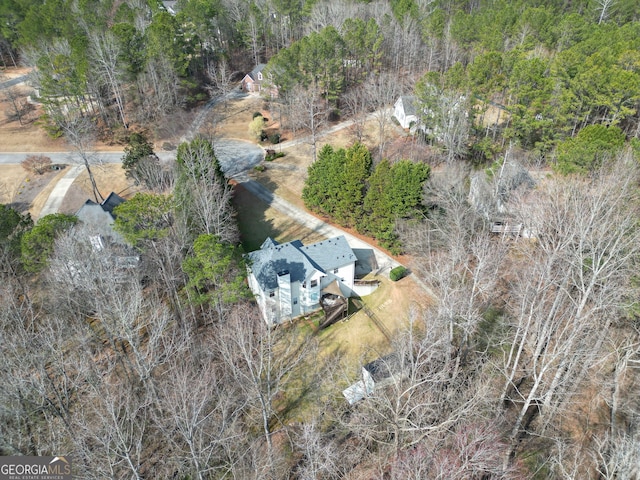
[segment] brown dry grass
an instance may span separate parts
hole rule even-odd
[[[70,150],[68,146],[62,138],[52,139],[38,124],[37,120],[43,113],[41,109],[37,107],[27,115],[24,126],[16,119],[11,119],[9,113],[12,109],[4,91],[0,91],[0,146],[2,152],[57,152]],[[14,78],[28,73],[28,69],[20,67],[4,69],[0,80]],[[32,88],[24,84],[12,87],[12,91],[19,95],[19,101],[26,102],[27,97],[35,92]],[[99,142],[96,146],[98,150],[117,150],[122,148],[116,145],[109,145]]]
[[[125,173],[120,164],[104,164],[92,166],[92,172],[101,195],[106,198],[112,191],[125,198],[129,198],[141,189],[133,185],[133,182],[125,177]],[[61,213],[74,214],[88,199],[95,200],[87,171],[83,171],[77,178],[69,190],[60,208]]]

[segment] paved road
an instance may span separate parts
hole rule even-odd
[[[215,150],[223,171],[229,177],[251,168],[263,160],[263,153],[262,149],[250,143],[237,140],[229,140],[223,139],[216,143]],[[71,163],[75,164],[55,186],[40,213],[38,218],[57,212],[63,200],[74,181],[84,169],[84,165],[78,165],[71,153],[56,153],[46,152],[41,154],[51,157],[54,163]],[[120,163],[123,152],[102,152],[95,156],[103,163]],[[1,155],[12,159],[14,161],[6,163],[18,163],[28,154],[23,153],[14,155],[6,154]],[[164,160],[172,160],[176,154],[172,152],[162,152],[158,155]]]
[[[22,75],[24,76],[17,77],[13,79],[5,81],[1,83],[0,84],[0,90],[5,89],[10,87],[21,83],[25,81],[29,77],[26,75]]]
[[[222,168],[228,176],[232,176],[242,170],[250,168],[259,163],[263,157],[263,149],[252,143],[233,139],[221,139],[215,142],[214,147]],[[29,155],[43,155],[49,157],[54,164],[72,164],[82,162],[74,152],[12,152],[10,153],[0,153],[0,164],[19,164]],[[93,163],[120,163],[124,154],[122,150],[113,152],[94,152],[93,157]],[[157,152],[158,157],[165,162],[175,159],[176,152]]]
[[[321,131],[316,135],[316,141],[326,136],[336,132],[345,128],[351,127],[355,122],[352,120],[345,120],[347,121],[340,122],[329,128]],[[291,140],[283,142],[274,147],[280,149],[284,149],[292,147],[297,145],[304,144],[311,144],[311,136],[304,136],[306,137],[295,138]],[[375,112],[367,115],[367,120],[373,119],[377,115]]]
[[[70,164],[77,163],[81,161],[75,153],[71,152],[8,152],[0,153],[0,164],[19,164],[29,155],[43,155],[49,157],[54,164]],[[120,163],[123,155],[123,151],[116,151],[114,152],[95,152],[94,157],[95,163]],[[161,152],[157,155],[163,160],[167,160],[175,158],[175,152]]]

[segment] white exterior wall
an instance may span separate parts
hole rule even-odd
[[[364,384],[365,388],[365,391],[367,395],[371,395],[374,393],[375,387],[375,383],[370,373],[363,366],[362,368],[362,380]]]
[[[417,123],[417,115],[405,115],[405,109],[403,103],[402,98],[399,98],[394,105],[394,116],[398,121],[402,127],[406,129],[410,127],[412,122]]]
[[[292,303],[290,273],[277,275],[278,289],[277,295],[279,298],[279,316],[278,323],[282,322],[285,319],[290,319],[292,316]]]
[[[278,307],[277,303],[278,297],[277,290],[273,298],[268,292],[264,292],[260,287],[254,275],[250,272],[248,276],[248,280],[249,286],[254,295],[259,308],[266,323],[270,326],[278,322]]]
[[[340,288],[344,295],[348,297],[353,295],[355,270],[355,261],[349,264],[327,272],[328,275],[322,277],[321,285],[321,289],[323,289],[331,283],[337,278],[341,283]]]
[[[292,282],[291,285],[291,291],[290,289],[291,295],[290,299],[291,305],[291,317],[294,318],[301,315],[300,294],[301,286],[299,282]]]
[[[260,285],[254,275],[249,268],[248,282],[265,321],[270,326],[320,309],[320,299],[323,289],[338,278],[340,282],[340,289],[345,296],[353,296],[354,290],[355,261],[336,269],[333,269],[325,273],[321,271],[314,271],[313,275],[306,281],[304,287],[301,282],[292,282],[289,273],[277,276],[277,288],[272,292],[262,290]],[[317,281],[316,287],[311,287],[311,281]],[[298,301],[294,305],[294,300]]]
[[[321,286],[323,275],[319,272],[316,271],[313,276],[306,281],[306,287],[300,286],[299,295],[299,301],[301,308],[301,314],[307,313],[316,310],[321,307],[319,304],[320,300]],[[315,287],[311,287],[311,283],[314,279],[317,283]]]

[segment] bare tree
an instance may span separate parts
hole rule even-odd
[[[614,8],[616,4],[616,0],[597,0],[596,2],[598,6],[597,10],[601,11],[598,20],[598,25],[607,20],[611,13],[610,10]]]
[[[312,158],[315,163],[317,150],[317,142],[320,131],[327,121],[327,104],[325,100],[320,97],[320,93],[313,88],[295,90],[289,97],[289,108],[288,117],[294,129],[302,128],[310,134],[308,138],[312,148]]]
[[[9,87],[3,90],[3,98],[9,103],[10,108],[7,115],[14,120],[17,118],[21,126],[24,126],[27,119],[27,115],[32,108],[23,94],[22,96],[16,87]]]
[[[629,434],[620,431],[614,438],[606,434],[603,438],[594,437],[595,447],[593,453],[594,462],[597,466],[597,472],[603,480],[626,479],[630,479],[637,478],[640,473],[640,443],[637,437],[637,433]]]
[[[222,103],[226,112],[229,98],[229,95],[236,84],[232,81],[234,75],[225,59],[216,63],[210,62],[207,66],[207,75],[210,82],[208,89],[212,97],[218,97]]]
[[[413,312],[407,328],[399,333],[392,344],[393,353],[379,358],[376,362],[381,371],[387,370],[391,375],[380,386],[376,386],[372,395],[364,400],[349,420],[349,426],[365,440],[375,442],[391,455],[398,455],[403,450],[413,447],[430,438],[436,438],[460,422],[483,412],[482,404],[487,393],[479,372],[474,377],[456,366],[457,360],[451,357],[446,334],[446,326],[437,321],[427,321],[417,312]]]
[[[383,159],[388,133],[388,129],[392,121],[392,106],[399,96],[403,91],[403,86],[401,80],[397,74],[388,73],[384,73],[378,76],[371,76],[365,81],[364,86],[365,96],[369,102],[369,106],[368,110],[372,111],[378,127],[378,157]]]
[[[637,253],[640,238],[636,222],[637,217],[635,191],[632,185],[637,174],[629,162],[619,162],[616,167],[627,175],[602,172],[592,180],[582,182],[559,179],[550,181],[534,192],[528,200],[520,206],[520,218],[535,231],[536,243],[521,242],[519,256],[523,261],[514,265],[514,287],[509,304],[509,310],[514,322],[510,347],[505,355],[503,369],[505,379],[500,399],[515,407],[516,417],[512,424],[510,436],[511,454],[515,451],[517,440],[538,413],[543,415],[543,426],[548,424],[571,397],[587,374],[588,367],[601,352],[606,334],[626,300],[633,258]]]
[[[365,135],[365,126],[368,114],[369,102],[363,87],[359,86],[349,90],[343,97],[346,107],[346,112],[347,114],[353,122],[353,132],[357,142],[362,142]]]
[[[91,232],[80,226],[58,239],[50,267],[50,283],[74,299],[78,315],[91,314],[95,325],[100,325],[101,340],[111,347],[112,354],[122,367],[121,374],[126,375],[130,382],[144,385],[151,400],[157,401],[153,373],[170,358],[184,350],[186,342],[183,332],[177,329],[173,316],[161,300],[148,290],[144,290],[137,272],[139,259],[123,248],[109,244],[97,248],[90,243]]]
[[[84,478],[98,479],[106,476],[110,478],[126,477],[136,479],[144,478],[145,465],[151,462],[150,458],[144,454],[145,441],[149,434],[149,400],[139,395],[131,385],[124,382],[101,377],[106,372],[96,372],[99,377],[89,384],[89,389],[85,391],[84,408],[75,412],[74,427],[74,443],[81,460],[79,467]]]
[[[225,472],[231,468],[224,452],[229,448],[240,450],[239,446],[245,443],[244,434],[240,424],[246,401],[239,393],[239,387],[228,378],[222,364],[211,355],[203,352],[197,355],[193,354],[175,357],[159,385],[161,417],[157,420],[172,445],[173,455],[185,465],[184,469],[192,472],[192,476],[201,480],[208,478],[216,471]]]
[[[339,447],[332,440],[327,441],[319,430],[314,420],[302,424],[295,440],[295,444],[302,455],[298,470],[297,468],[298,478],[304,480],[327,479],[333,479],[344,478],[340,469],[340,460],[341,452]]]
[[[441,145],[446,154],[447,163],[461,157],[466,153],[470,129],[469,116],[470,107],[468,98],[464,93],[433,84],[426,84],[420,98],[419,116],[423,132],[434,142]]]
[[[223,176],[221,171],[217,171],[215,166],[217,163],[211,143],[200,139],[187,144],[183,144],[179,151],[179,177],[177,181],[175,196],[179,211],[183,212],[189,224],[189,228],[193,234],[203,233],[216,235],[224,242],[234,243],[238,241],[239,235],[231,202],[232,193],[231,187]]]
[[[307,28],[308,32],[318,32],[329,26],[333,26],[340,32],[346,19],[362,17],[362,11],[364,7],[356,5],[343,1],[332,1],[324,0],[315,3],[312,9],[307,22]]]
[[[119,64],[120,49],[117,41],[111,33],[107,30],[106,32],[91,32],[89,35],[89,50],[92,61],[90,65],[94,68],[98,78],[102,80],[108,87],[115,101],[122,126],[126,129],[128,125],[125,114],[125,100],[122,87],[122,78],[123,74]]]
[[[312,338],[302,338],[299,332],[284,328],[274,329],[269,328],[259,315],[255,308],[245,305],[237,308],[231,313],[227,321],[219,324],[218,345],[221,355],[238,385],[244,390],[245,397],[256,405],[264,439],[266,443],[269,468],[274,465],[275,455],[271,437],[274,420],[277,425],[277,410],[273,401],[286,391],[288,396],[294,393],[285,389],[291,384],[294,373],[305,359],[309,358],[316,346]]]
[[[391,479],[419,480],[425,478],[444,480],[457,480],[486,478],[497,479],[505,479],[520,478],[522,474],[517,467],[503,472],[501,455],[505,447],[502,440],[498,424],[481,421],[477,421],[467,424],[462,424],[452,431],[444,435],[442,439],[423,443],[413,449],[403,452],[394,459],[391,470]]]
[[[51,165],[52,163],[50,158],[44,155],[28,155],[21,163],[22,167],[29,172],[34,174],[41,175],[46,172],[51,170]]]
[[[20,287],[12,278],[6,278],[0,287],[0,345],[2,351],[0,377],[5,386],[0,393],[0,449],[4,454],[39,455],[63,445],[68,426],[69,413],[73,399],[74,381],[77,377],[73,373],[73,367],[66,361],[73,355],[64,344],[66,337],[63,331],[64,322],[49,323],[47,319],[40,319],[39,308],[31,302],[29,297],[20,295]]]
[[[85,168],[88,174],[95,200],[99,203],[104,199],[99,190],[93,173],[91,167],[99,161],[93,150],[96,135],[95,128],[90,118],[82,115],[76,115],[76,116],[59,120],[62,130],[66,140],[72,146]]]

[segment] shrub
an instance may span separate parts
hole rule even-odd
[[[409,272],[406,268],[402,266],[398,266],[391,270],[389,274],[389,278],[394,282],[399,280],[403,278]]]
[[[262,140],[262,136],[266,135],[263,130],[264,126],[264,119],[261,115],[256,117],[250,122],[249,127],[249,131],[251,135],[257,138]]]
[[[286,153],[282,152],[275,152],[275,150],[270,149],[266,149],[265,161],[272,161],[278,158],[284,157]]]
[[[252,118],[254,119],[258,117],[263,117],[262,113],[260,112],[254,112]]]
[[[280,143],[281,135],[280,133],[275,133],[269,136],[269,140],[272,144],[276,144]]]
[[[263,165],[256,165],[254,168],[255,171],[262,172],[266,170],[266,167]]]
[[[269,138],[268,134],[263,130],[260,134],[260,141],[264,142],[265,141]]]
[[[22,167],[27,171],[38,175],[42,175],[47,171],[51,170],[52,161],[49,157],[42,155],[28,155],[21,163]]]

